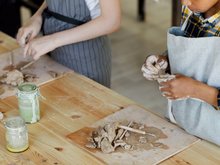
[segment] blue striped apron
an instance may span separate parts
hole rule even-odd
[[[110,44],[107,36],[102,36],[97,38],[85,41],[63,46],[58,48],[51,52],[51,56],[55,61],[68,67],[79,73],[88,77],[105,86],[110,87],[111,71],[111,53]],[[85,0],[46,0],[48,7],[49,11],[51,11],[67,17],[73,18],[79,20],[83,22],[87,22],[91,20],[90,12],[86,4]],[[45,35],[53,34],[54,33],[76,27],[76,25],[62,21],[53,17],[46,17],[44,20],[43,30]]]

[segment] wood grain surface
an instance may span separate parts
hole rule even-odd
[[[0,53],[10,52],[11,51],[17,48],[19,48],[19,45],[16,43],[15,39],[0,31]]]
[[[82,76],[72,73],[64,76],[64,77],[46,84],[40,87],[41,94],[47,99],[40,101],[41,119],[38,123],[34,124],[28,125],[28,129],[30,141],[30,146],[28,150],[20,154],[16,154],[8,152],[5,147],[6,143],[4,138],[5,130],[2,122],[0,125],[0,164],[32,164],[30,163],[37,164],[41,163],[52,164],[71,164],[71,162],[75,162],[76,164],[80,164],[83,162],[86,164],[100,164],[102,161],[72,144],[66,137],[70,133],[89,125],[102,118],[120,109],[125,105],[131,103],[131,101],[92,81]],[[4,113],[5,118],[15,115],[18,115],[18,108],[16,96],[12,96],[0,101],[0,111]],[[106,97],[106,95],[110,95],[113,97]],[[76,119],[75,116],[79,116]]]

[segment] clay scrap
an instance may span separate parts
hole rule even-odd
[[[50,70],[49,72],[48,70],[48,74],[53,78],[56,78],[60,76],[58,72]]]
[[[0,81],[3,85],[4,84],[10,85],[15,87],[24,82],[35,82],[37,78],[35,74],[26,73],[22,73],[22,72],[16,69],[9,71],[2,75],[0,79]]]
[[[141,149],[148,150],[157,147],[164,149],[168,149],[168,145],[167,147],[164,143],[156,142],[160,139],[168,138],[167,137],[160,129],[153,127],[148,127],[145,125],[139,123],[133,122],[115,122],[111,123],[108,123],[102,127],[99,127],[93,131],[88,139],[88,143],[86,145],[87,148],[96,148],[100,149],[104,153],[111,153],[117,151],[115,150],[129,151]]]
[[[1,83],[4,84],[15,86],[16,86],[24,82],[24,78],[23,73],[15,69],[13,70],[8,72],[2,75],[1,79],[0,80]]]

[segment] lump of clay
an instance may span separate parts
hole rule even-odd
[[[119,128],[118,126],[119,124],[118,122],[114,122],[112,123],[108,123],[102,127],[99,127],[97,130],[93,131],[91,137],[88,138],[88,142],[85,146],[89,148],[100,148],[103,153],[110,153],[114,152],[117,147],[120,147],[124,149],[125,150],[131,150],[132,147],[133,146],[128,144],[123,140],[122,139],[127,131]]]
[[[53,78],[57,78],[59,75],[57,72],[53,71],[48,71],[48,74]]]
[[[3,76],[0,81],[2,83],[14,86],[16,86],[24,82],[24,80],[23,73],[17,70],[13,70],[8,72],[4,75]]]
[[[110,153],[116,150],[114,148],[108,139],[107,138],[103,138],[103,140],[101,142],[101,149],[103,153]]]
[[[25,83],[26,82],[33,82],[37,81],[38,77],[34,74],[28,73],[23,73]]]

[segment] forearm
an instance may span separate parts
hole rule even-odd
[[[218,93],[218,89],[215,88],[207,85],[200,82],[196,82],[198,83],[198,87],[196,89],[195,87],[193,92],[192,97],[200,99],[216,107],[218,106],[217,99]]]
[[[44,1],[40,7],[37,11],[33,16],[33,17],[37,16],[41,16],[42,14],[45,9],[46,7],[47,9],[47,5],[45,1]]]
[[[24,46],[28,43],[34,38],[37,36],[40,31],[42,24],[42,14],[44,10],[47,6],[46,2],[44,2],[34,15],[20,28],[19,29],[16,37],[19,44],[19,45]]]
[[[83,41],[91,39],[108,34],[109,34],[117,30],[120,26],[120,16],[121,18],[120,11],[120,7],[119,0],[110,0],[112,1],[106,0],[102,0],[100,1],[102,8],[101,6],[101,11],[102,11],[101,15],[95,19],[88,22],[80,26],[67,30],[52,34],[50,37],[52,38],[56,45],[56,47],[58,47]]]
[[[41,22],[42,20],[42,14],[45,9],[46,7],[47,9],[47,5],[45,1],[44,1],[40,7],[36,12],[31,18],[32,19],[40,19]]]

